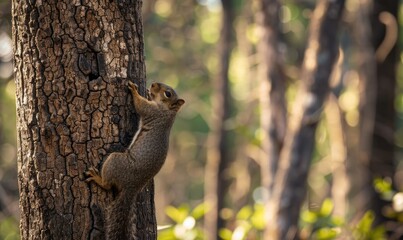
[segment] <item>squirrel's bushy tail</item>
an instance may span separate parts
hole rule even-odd
[[[130,239],[128,235],[129,216],[131,212],[131,208],[134,203],[135,195],[135,191],[129,191],[132,189],[127,189],[121,191],[116,198],[107,209],[106,216],[106,223],[105,228],[106,240],[115,240]]]

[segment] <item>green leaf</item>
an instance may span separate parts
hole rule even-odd
[[[324,200],[321,207],[320,212],[319,212],[321,216],[328,216],[332,213],[334,206],[334,205],[331,199],[328,198]]]
[[[158,240],[170,240],[175,239],[175,235],[172,228],[168,228],[170,229],[166,229],[158,231]]]
[[[316,232],[315,237],[316,235],[316,239],[321,240],[326,240],[335,239],[338,235],[340,231],[338,229],[330,228],[322,228],[317,231]]]
[[[303,220],[304,222],[312,224],[316,222],[318,217],[317,218],[317,214],[313,212],[308,210],[304,210],[301,215],[302,222]]]
[[[266,226],[264,216],[264,205],[262,204],[255,204],[254,209],[255,207],[255,210],[251,217],[251,223],[253,227],[259,230],[264,230],[265,226]]]
[[[373,212],[371,211],[367,211],[364,215],[360,221],[357,226],[360,231],[365,232],[365,233],[370,231],[372,224],[375,218],[375,216]]]
[[[176,208],[172,206],[168,206],[165,210],[166,213],[168,217],[172,219],[175,223],[179,224],[183,222],[184,220],[188,215],[188,213],[186,209],[180,208]]]
[[[371,211],[367,211],[358,223],[356,227],[353,230],[354,239],[360,240],[369,239],[370,239],[371,229],[371,227],[375,217],[374,213]]]
[[[187,215],[185,216],[188,216],[190,212],[190,207],[186,204],[181,204],[178,208],[178,210],[182,213]]]
[[[247,220],[252,214],[252,210],[251,206],[246,206],[242,208],[241,208],[239,212],[237,214],[236,219],[241,220]]]
[[[382,225],[377,227],[373,230],[372,229],[371,238],[371,239],[376,240],[385,240],[387,239],[386,235],[386,231],[384,226]]]
[[[191,215],[191,216],[197,220],[198,219],[199,219],[204,216],[207,211],[208,211],[207,206],[207,205],[203,203],[205,202],[202,203],[198,205],[192,210]]]
[[[339,227],[345,224],[345,222],[343,218],[338,216],[333,216],[335,217],[332,217],[331,221],[334,226],[339,226]]]
[[[219,237],[224,240],[231,240],[232,236],[232,231],[226,228],[223,228],[219,230]]]
[[[374,181],[374,186],[377,191],[381,193],[386,193],[392,191],[392,184],[390,180],[381,178],[375,178]]]

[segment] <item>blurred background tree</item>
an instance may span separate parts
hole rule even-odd
[[[401,47],[403,38],[401,29],[403,8],[401,1],[347,0],[337,36],[339,43],[339,57],[330,78],[331,92],[324,107],[324,115],[319,120],[314,138],[315,142],[306,183],[307,188],[298,223],[300,238],[333,239],[383,239],[385,232],[392,240],[403,236],[403,170],[403,80]],[[160,233],[160,239],[203,239],[203,217],[210,206],[204,203],[206,164],[209,159],[209,135],[214,128],[215,84],[223,61],[218,57],[223,9],[219,0],[181,1],[177,0],[144,0],[143,12],[148,81],[161,81],[173,86],[187,101],[174,126],[169,156],[164,167],[156,179],[156,201],[158,224],[167,225]],[[271,195],[263,178],[268,137],[273,130],[263,124],[265,111],[275,111],[273,107],[262,109],[264,102],[271,104],[275,101],[272,97],[267,100],[261,99],[261,91],[274,91],[276,85],[269,84],[269,89],[263,85],[262,68],[265,53],[261,46],[266,29],[259,18],[267,13],[262,6],[263,0],[244,1],[232,0],[237,16],[232,25],[234,36],[232,52],[229,56],[228,83],[231,96],[229,114],[222,127],[231,132],[229,140],[230,163],[221,171],[228,187],[219,196],[224,203],[218,213],[224,224],[217,234],[223,239],[263,239],[264,205]],[[0,1],[0,211],[0,238],[16,236],[18,213],[18,191],[16,185],[15,105],[11,63],[10,12],[10,1]],[[271,19],[268,23],[276,37],[271,50],[275,57],[268,57],[269,65],[281,63],[284,87],[284,109],[293,109],[302,76],[301,68],[309,37],[308,27],[317,1],[309,0],[268,1],[277,4],[278,23]],[[285,116],[271,113],[271,118]],[[281,125],[273,129],[282,132]],[[284,117],[277,124],[286,123]]]
[[[13,66],[12,62],[13,56],[11,34],[11,1],[0,1],[0,238],[5,239],[19,239],[18,222],[19,217],[18,198],[16,150],[16,122],[15,87],[13,80]]]

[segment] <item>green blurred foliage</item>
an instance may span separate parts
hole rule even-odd
[[[384,215],[389,218],[392,219],[397,220],[395,221],[403,225],[403,192],[401,191],[396,191],[393,187],[390,179],[386,178],[378,178],[374,179],[374,186],[376,190],[384,200],[389,202],[391,204],[383,209],[383,211]]]
[[[325,199],[318,210],[303,210],[300,218],[301,236],[302,239],[323,240],[344,239],[365,240],[387,240],[384,226],[373,227],[374,215],[372,211],[367,212],[354,224],[350,224],[343,219],[332,215],[334,204],[331,199]],[[171,225],[159,226],[158,240],[196,240],[203,239],[203,223],[202,218],[209,207],[202,203],[191,210],[188,205],[183,204],[178,207],[169,206],[164,210],[174,224]],[[220,229],[219,234],[220,238],[224,240],[230,240],[263,239],[263,233],[265,225],[264,212],[264,205],[256,203],[252,206],[247,205],[243,207],[237,212],[227,209],[227,214],[230,227],[226,228]]]
[[[200,222],[205,213],[206,207],[204,203],[198,205],[194,208],[190,210],[189,206],[184,204],[178,207],[168,206],[165,210],[166,213],[173,222],[175,224],[162,227],[158,234],[158,240],[199,240],[203,239],[203,233]]]
[[[16,136],[16,119],[15,86],[14,82],[12,78],[13,71],[12,56],[13,58],[11,34],[11,1],[7,0],[2,0],[0,3],[0,239],[11,240],[20,239],[17,216],[18,199],[17,175],[16,170],[17,166],[16,159],[17,153]]]
[[[240,239],[263,239],[263,231],[265,226],[264,213],[264,205],[256,203],[252,206],[247,205],[241,208],[238,212],[234,214],[236,218],[232,219],[228,219],[232,226],[231,228],[224,228],[219,230],[219,235],[223,240]]]
[[[313,239],[319,239],[323,240],[328,239],[336,239],[339,235],[341,231],[341,227],[345,224],[344,220],[334,216],[332,216],[334,205],[331,199],[325,199],[321,206],[318,210],[303,210],[301,214],[300,224],[302,228],[301,232],[306,235]]]
[[[192,210],[187,204],[183,204],[178,207],[168,206],[165,210],[165,212],[172,222],[172,225],[163,226],[159,226],[158,240],[195,240],[204,239],[203,234],[203,217],[209,208],[206,204],[202,203],[195,206]],[[232,222],[233,228],[228,228],[220,229],[219,235],[223,240],[240,239],[262,239],[263,230],[265,225],[263,217],[264,209],[263,205],[259,204],[255,204],[254,206],[245,206],[235,213],[230,209],[226,210],[231,212],[226,214],[231,219],[227,219]]]
[[[5,218],[1,220],[0,221],[0,239],[5,240],[20,240],[19,233],[18,223],[15,218],[9,217],[11,218]]]
[[[353,235],[354,239],[361,240],[386,240],[387,238],[385,234],[385,230],[383,226],[379,226],[375,228],[373,228],[374,214],[372,211],[367,211],[364,215],[353,230]]]

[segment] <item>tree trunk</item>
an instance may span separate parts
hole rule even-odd
[[[269,192],[269,196],[272,189],[274,180],[274,176],[276,171],[280,152],[284,139],[286,127],[285,85],[285,77],[283,73],[283,68],[279,51],[280,45],[280,21],[279,17],[280,9],[280,3],[276,0],[260,0],[260,12],[257,19],[261,26],[262,30],[262,35],[260,39],[258,52],[260,56],[259,71],[260,86],[261,91],[260,95],[261,115],[261,127],[263,132],[262,145],[262,150],[263,154],[261,161],[262,184]]]
[[[338,99],[336,95],[330,94],[325,110],[327,126],[329,133],[329,140],[331,161],[332,175],[331,194],[334,204],[333,215],[339,217],[345,218],[347,216],[349,204],[348,195],[350,188],[350,183],[347,168],[347,152],[345,130],[342,113],[338,103]]]
[[[376,72],[375,76],[376,86],[375,108],[374,129],[372,133],[372,143],[371,152],[369,160],[369,168],[372,180],[377,177],[387,178],[393,180],[395,172],[395,124],[396,118],[395,105],[396,83],[396,71],[398,51],[397,45],[398,31],[398,20],[397,15],[399,7],[399,1],[389,0],[387,1],[374,1],[373,9],[371,15],[372,41],[373,49],[376,49],[375,53],[376,59]],[[380,194],[374,191],[372,182],[371,181],[372,193],[370,208],[375,210],[375,224],[383,223],[388,220],[381,211],[390,204],[381,198]]]
[[[355,202],[357,213],[357,218],[360,218],[368,208],[369,203],[372,196],[376,192],[373,192],[372,183],[373,179],[370,175],[369,168],[369,160],[371,152],[372,139],[375,111],[376,85],[376,75],[375,54],[371,42],[370,14],[372,7],[372,0],[359,0],[355,5],[355,18],[353,22],[353,35],[357,49],[357,64],[359,79],[360,102],[359,111],[360,116],[359,121],[359,136],[358,155],[356,159],[359,161],[352,161],[351,175],[352,181],[352,193],[358,193],[355,198]]]
[[[229,145],[230,133],[224,124],[230,118],[230,99],[229,78],[228,73],[229,69],[230,57],[233,48],[234,32],[233,28],[234,16],[234,4],[233,0],[222,0],[222,18],[221,35],[219,45],[219,69],[218,77],[215,83],[213,106],[214,116],[212,120],[212,131],[209,137],[209,143],[208,156],[205,173],[205,200],[210,210],[206,213],[205,222],[205,235],[206,239],[218,239],[218,230],[224,227],[224,221],[219,214],[224,205],[224,198],[229,186],[228,174],[226,172],[232,159]]]
[[[338,53],[338,43],[337,39],[338,27],[345,1],[341,0],[332,1],[322,0],[319,1],[311,19],[310,36],[306,50],[302,73],[302,81],[300,91],[295,103],[293,114],[290,119],[283,148],[280,155],[280,160],[276,176],[276,183],[273,190],[273,197],[269,199],[269,210],[267,214],[268,230],[265,234],[266,239],[291,239],[298,238],[298,224],[300,208],[305,198],[307,177],[314,147],[315,133],[316,127],[320,117],[325,99],[329,91],[329,78]]]
[[[142,1],[136,1],[33,1],[23,2],[13,1],[12,16],[15,60],[15,74],[17,90],[18,164],[18,175],[21,217],[20,228],[22,239],[103,239],[103,220],[105,209],[112,199],[112,194],[106,192],[94,185],[89,185],[83,181],[83,172],[91,166],[99,166],[110,152],[122,151],[129,145],[138,122],[126,83],[134,80],[145,95],[145,76],[144,53],[141,11]],[[153,196],[153,186],[151,182],[137,198],[135,211],[131,213],[131,223],[139,239],[156,239],[156,229]]]
[[[280,3],[276,0],[260,0],[260,10],[257,20],[261,27],[261,32],[260,41],[258,47],[258,53],[260,57],[259,67],[260,95],[260,103],[261,113],[260,124],[263,134],[261,145],[262,150],[261,153],[260,162],[262,185],[267,191],[267,196],[271,196],[273,191],[274,179],[278,164],[280,152],[283,144],[286,128],[285,82],[285,78],[279,50],[280,46]],[[269,207],[266,205],[266,211],[269,211]]]

